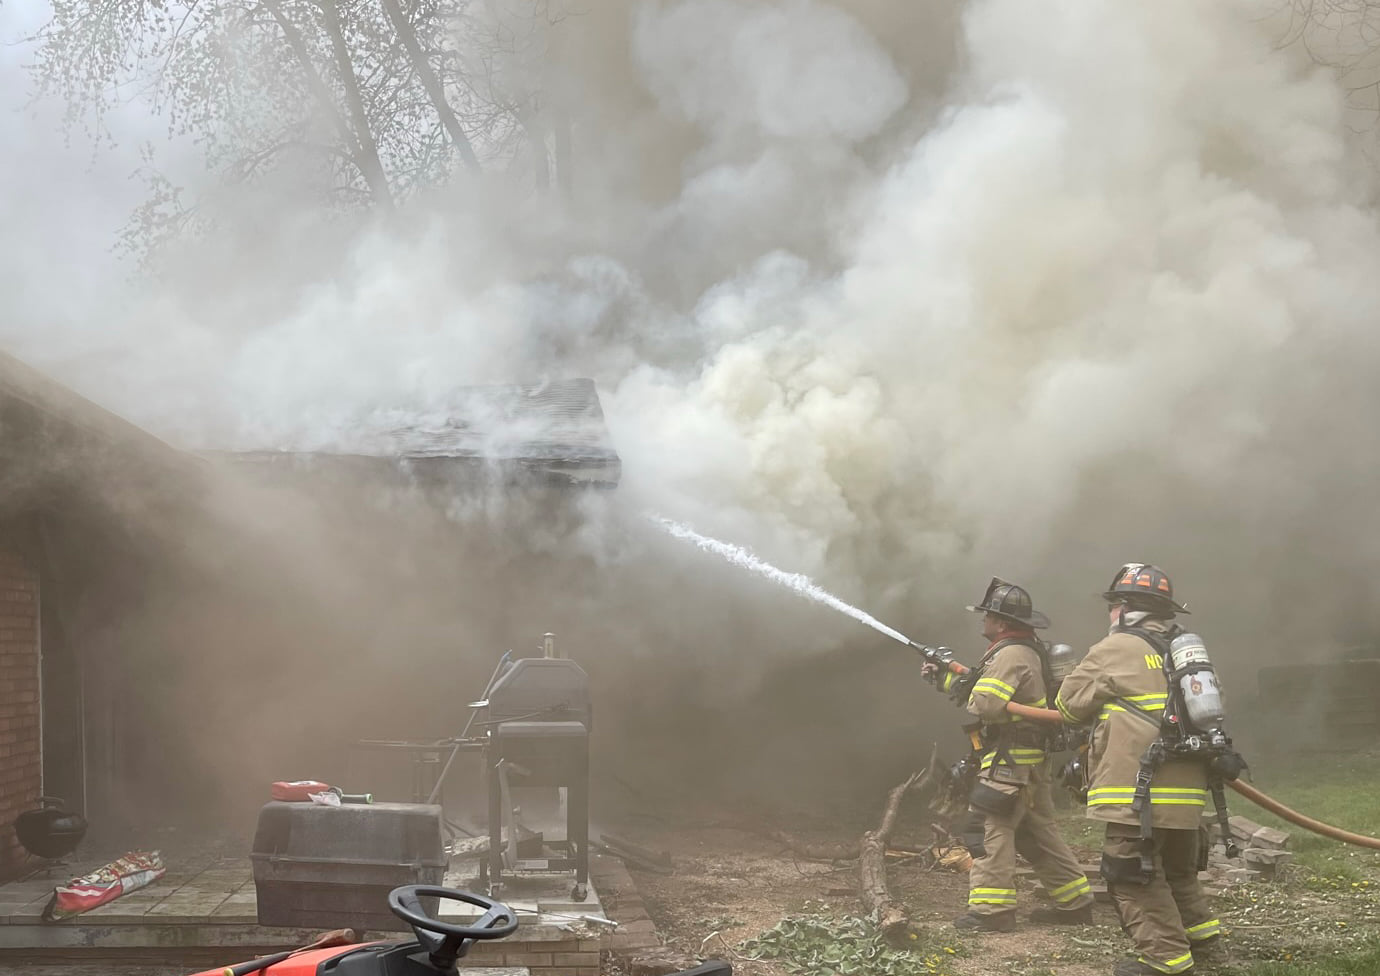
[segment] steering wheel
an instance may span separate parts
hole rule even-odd
[[[506,905],[467,891],[436,886],[408,885],[392,889],[388,896],[388,905],[391,912],[411,927],[419,942],[428,951],[432,966],[443,972],[453,971],[456,958],[464,956],[474,941],[501,939],[511,935],[519,928],[516,913]],[[422,897],[433,897],[461,902],[485,909],[484,913],[473,925],[465,926],[442,921],[425,913],[420,902]]]

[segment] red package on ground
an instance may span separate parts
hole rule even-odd
[[[273,800],[292,802],[309,802],[311,794],[323,793],[331,789],[327,784],[317,781],[279,781],[272,784],[271,796]]]
[[[56,888],[42,915],[44,921],[52,922],[77,915],[110,902],[126,893],[146,886],[164,876],[166,870],[159,853],[155,852],[131,852],[99,869]]]

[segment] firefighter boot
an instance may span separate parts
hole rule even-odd
[[[1093,924],[1092,901],[1075,909],[1066,910],[1047,908],[1035,909],[1028,914],[1029,921],[1042,924],[1069,925],[1088,925]]]
[[[1222,936],[1219,935],[1191,943],[1191,951],[1195,964],[1220,964],[1228,961],[1228,952]]]
[[[1016,910],[1010,910],[991,914],[983,914],[967,913],[954,920],[953,924],[955,928],[961,931],[981,931],[1010,932],[1016,929]]]

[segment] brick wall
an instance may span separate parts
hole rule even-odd
[[[26,857],[10,825],[18,813],[34,807],[41,792],[41,738],[38,580],[36,574],[17,556],[0,550],[0,825],[0,878],[15,875]]]

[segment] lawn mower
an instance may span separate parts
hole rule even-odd
[[[416,939],[386,942],[361,942],[359,933],[349,929],[337,930],[302,948],[199,973],[194,976],[433,976],[457,973],[457,961],[465,956],[476,941],[504,939],[518,930],[517,914],[504,904],[470,892],[437,886],[409,885],[393,889],[386,898],[391,912],[411,927]],[[471,925],[457,925],[428,915],[421,905],[422,897],[463,902],[482,909],[484,914]],[[733,976],[730,964],[714,960],[673,976]]]

